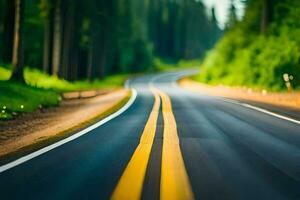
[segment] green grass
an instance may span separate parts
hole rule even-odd
[[[20,113],[32,112],[42,107],[46,107],[55,106],[59,105],[60,99],[60,93],[69,91],[86,90],[92,89],[115,88],[121,87],[129,76],[128,74],[125,74],[108,76],[102,80],[96,80],[92,82],[86,81],[81,81],[71,82],[52,76],[45,74],[38,70],[29,68],[25,68],[24,74],[27,85],[17,83],[9,81],[8,80],[11,74],[10,66],[6,66],[0,67],[0,120],[5,120],[10,119]]]
[[[8,69],[3,67],[0,67],[0,80],[8,80],[11,74],[11,70]]]
[[[35,111],[37,109],[43,107],[55,106],[59,104],[60,100],[60,96],[58,92],[37,88],[17,83],[6,81],[0,81],[0,109],[1,113],[0,116],[0,120],[6,119],[10,119],[19,113]]]
[[[121,74],[108,76],[105,78],[101,80],[97,80],[90,82],[85,80],[81,81],[71,82],[51,76],[45,74],[38,70],[34,69],[26,68],[25,71],[25,79],[28,85],[34,86],[39,88],[50,89],[60,92],[79,90],[95,89],[108,88],[114,88],[121,87],[125,81],[129,76],[128,74]]]

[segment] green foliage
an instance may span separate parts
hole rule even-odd
[[[7,81],[11,76],[12,67],[8,65],[0,65],[0,74],[1,88],[0,99],[1,105],[7,107],[0,118],[11,118],[13,112],[27,112],[35,110],[40,106],[50,106],[58,104],[59,93],[66,91],[83,90],[97,88],[120,87],[127,78],[129,73],[159,70],[167,70],[181,67],[198,65],[199,61],[182,61],[178,63],[162,61],[158,59],[153,61],[155,55],[171,59],[198,58],[202,56],[203,52],[212,47],[221,33],[216,20],[213,9],[211,17],[206,14],[205,6],[201,1],[189,0],[180,1],[166,0],[114,0],[110,1],[104,0],[80,0],[76,1],[68,0],[25,0],[24,14],[20,15],[22,28],[19,37],[21,44],[19,60],[20,66],[13,69],[23,73],[27,86]],[[14,20],[15,12],[14,0],[0,1],[0,63],[7,63],[11,61],[14,36],[14,25],[19,22]],[[22,66],[37,66],[38,70],[31,68]],[[57,76],[49,76],[50,72]],[[45,73],[40,72],[42,68]]]
[[[149,36],[154,45],[154,52],[156,56],[171,59],[195,59],[202,58],[206,50],[212,48],[217,40],[221,36],[222,32],[218,26],[215,16],[214,9],[212,9],[211,16],[207,15],[207,11],[202,1],[188,0],[181,1],[165,0],[153,0],[149,2],[149,15],[148,20],[149,24],[148,28]]]
[[[68,0],[26,0],[23,17],[22,41],[24,49],[24,53],[20,69],[23,70],[23,66],[34,66],[47,73],[52,73],[66,80],[97,79],[112,74],[148,71],[154,70],[153,65],[154,55],[170,59],[194,59],[201,58],[206,50],[213,46],[222,33],[217,24],[214,8],[209,15],[202,1],[188,0],[181,1],[167,0],[80,0],[76,1]],[[14,22],[14,1],[5,0],[0,2],[0,62],[11,62]]]
[[[43,15],[45,15],[44,11],[39,9],[41,9],[41,8],[39,4],[36,0],[27,0],[26,3],[25,7],[24,26],[24,38],[26,38],[24,42],[24,62],[26,65],[35,66],[42,66],[42,52],[41,54],[43,47]]]
[[[220,40],[215,49],[208,53],[204,62],[201,74],[195,77],[197,80],[213,84],[240,85],[244,85],[256,88],[276,91],[285,89],[285,84],[283,78],[283,73],[288,73],[294,77],[292,84],[295,88],[300,87],[300,38],[299,40],[300,28],[299,18],[300,10],[300,2],[296,3],[295,1],[285,0],[275,5],[274,18],[269,27],[266,35],[262,35],[256,28],[259,24],[257,16],[260,16],[258,7],[259,3],[257,0],[255,4],[249,5],[244,20],[238,24],[232,29],[227,32],[224,37]]]
[[[143,40],[139,40],[135,42],[134,47],[135,51],[133,67],[132,72],[142,72],[153,67],[152,64],[153,58],[152,47],[147,41]]]
[[[118,15],[116,20],[117,32],[116,34],[117,38],[117,52],[118,60],[116,64],[119,71],[123,73],[134,72],[139,72],[147,70],[152,67],[153,51],[151,43],[145,30],[147,30],[146,12],[141,12],[147,10],[147,5],[144,1],[128,0],[118,0],[117,3],[118,6],[117,11]]]
[[[47,18],[50,14],[50,9],[51,9],[53,5],[51,4],[53,3],[48,0],[40,0],[39,6],[40,12],[40,16],[44,18]]]

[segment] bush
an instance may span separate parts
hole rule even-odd
[[[295,88],[300,88],[300,24],[298,19],[300,11],[300,3],[294,6],[287,6],[293,1],[286,0],[285,3],[278,4],[274,22],[270,26],[267,35],[263,36],[254,30],[255,24],[258,24],[248,20],[253,18],[255,11],[251,10],[247,12],[244,20],[238,24],[231,30],[226,33],[213,50],[208,53],[202,65],[201,74],[195,77],[197,80],[211,84],[244,85],[261,89],[267,89],[275,91],[284,90],[285,86],[282,74],[287,73],[294,77],[292,83]],[[283,8],[285,9],[284,15],[280,14]]]

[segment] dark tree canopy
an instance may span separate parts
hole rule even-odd
[[[19,74],[18,69],[22,69],[23,65],[40,68],[46,73],[70,80],[103,78],[106,74],[144,71],[153,68],[153,57],[159,57],[177,60],[201,58],[206,50],[212,47],[221,34],[213,11],[209,12],[201,1],[189,0],[176,1],[172,0],[78,0],[0,0],[0,62],[8,63],[12,61],[12,52],[17,52],[14,48],[14,27],[21,27],[19,35],[24,42],[20,43],[22,48],[15,63],[19,63],[15,70]],[[16,2],[24,4],[21,10],[16,10]],[[14,20],[15,16],[21,16],[20,20]]]

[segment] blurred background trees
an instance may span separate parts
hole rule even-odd
[[[217,44],[215,49],[211,51],[204,60],[202,72],[197,78],[202,81],[214,84],[221,84],[247,86],[262,89],[267,89],[276,91],[285,89],[286,87],[283,78],[284,73],[293,76],[292,85],[295,88],[300,88],[300,1],[294,0],[244,0],[245,7],[245,14],[243,18],[233,23],[229,21],[229,25],[224,36]],[[234,3],[230,8],[229,14],[233,12]]]
[[[154,67],[152,62],[154,57],[158,57],[172,60],[201,58],[207,49],[212,48],[222,33],[217,24],[214,8],[210,13],[201,1],[187,0],[105,0],[0,0],[0,63],[13,63],[13,74],[12,79],[22,81],[22,70],[24,66],[35,67],[49,74],[69,80],[89,79],[89,80],[102,78],[108,74],[135,72],[150,70]]]

